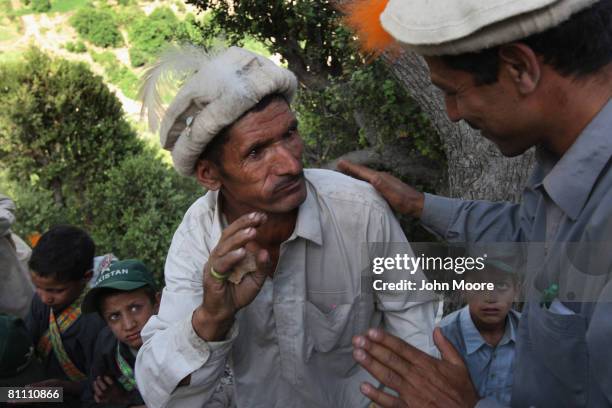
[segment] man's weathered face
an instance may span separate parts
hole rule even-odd
[[[297,130],[297,121],[287,102],[280,97],[271,101],[266,108],[258,112],[250,112],[230,127],[227,136],[229,141],[223,146],[222,167],[219,176],[223,198],[232,206],[243,212],[258,210],[273,213],[289,212],[297,208],[306,199],[306,189],[302,163],[303,142]]]
[[[429,67],[432,83],[444,93],[447,115],[451,121],[456,122],[463,120],[471,127],[481,131],[482,135],[497,145],[503,155],[510,157],[519,155],[537,143],[535,129],[530,129],[529,121],[531,115],[525,112],[525,105],[519,97],[511,80],[501,72],[496,83],[484,85],[477,85],[472,74],[450,68],[442,59],[435,57],[426,57],[426,61]]]

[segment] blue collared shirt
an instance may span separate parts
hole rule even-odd
[[[513,381],[513,371],[515,351],[516,331],[520,317],[518,312],[511,310],[506,319],[505,333],[497,346],[493,347],[486,342],[476,327],[470,315],[469,306],[465,307],[446,316],[440,323],[440,327],[444,335],[454,346],[462,356],[468,368],[473,383],[481,397],[493,399],[504,405],[509,405]]]

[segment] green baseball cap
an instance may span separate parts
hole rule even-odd
[[[30,336],[24,322],[19,318],[10,315],[0,314],[0,378],[13,377],[24,371],[33,359],[34,350]]]
[[[154,291],[157,289],[151,273],[147,268],[140,260],[132,259],[112,262],[108,268],[102,270],[94,285],[89,291],[85,297],[81,306],[82,313],[90,313],[97,312],[97,298],[101,291],[105,289],[113,289],[123,291],[130,291],[147,286],[151,287]]]

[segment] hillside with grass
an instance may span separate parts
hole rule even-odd
[[[30,47],[34,46],[51,55],[71,60],[86,62],[94,72],[100,75],[119,98],[128,117],[141,133],[145,134],[143,126],[137,123],[140,110],[138,99],[139,79],[147,64],[151,63],[169,43],[188,43],[206,46],[222,44],[222,39],[203,38],[201,27],[206,25],[206,15],[181,1],[94,0],[0,0],[0,63],[18,61]],[[245,47],[267,54],[265,47],[253,40],[246,40]]]

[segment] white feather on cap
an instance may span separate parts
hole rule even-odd
[[[163,115],[160,132],[160,141],[163,148],[171,151],[175,169],[181,174],[189,176],[194,173],[196,161],[210,141],[223,129],[234,122],[266,96],[276,93],[283,95],[288,101],[293,100],[297,87],[297,78],[288,70],[278,66],[265,57],[237,47],[211,53],[190,46],[172,50],[164,54],[160,59],[145,75],[141,93],[143,100],[143,111],[147,111],[150,129],[156,130],[159,125],[159,118]],[[159,90],[167,81],[181,75],[186,79],[165,113],[163,110]]]
[[[188,45],[181,48],[174,46],[167,48],[155,63],[150,66],[145,72],[142,78],[142,85],[139,93],[139,97],[142,102],[141,116],[147,115],[148,125],[153,132],[157,131],[161,119],[165,113],[162,102],[161,94],[162,88],[170,88],[171,84],[175,83],[197,72],[207,61],[211,57],[203,49]]]

